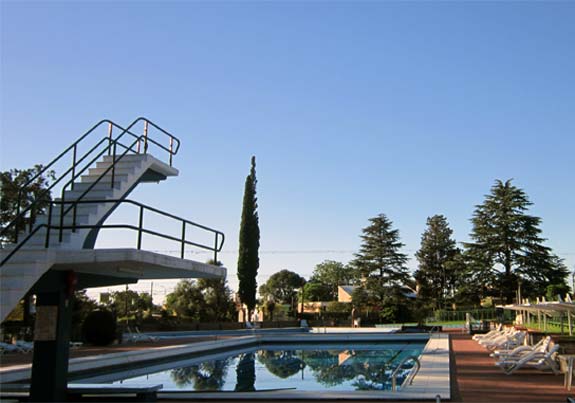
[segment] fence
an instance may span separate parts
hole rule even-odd
[[[460,321],[464,322],[466,319],[466,314],[469,313],[474,319],[479,320],[494,320],[502,314],[496,312],[496,308],[484,308],[482,309],[452,310],[435,310],[433,316],[434,320],[439,321],[445,321],[449,322],[454,321]]]

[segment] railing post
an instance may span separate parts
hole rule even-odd
[[[216,231],[215,235],[214,252],[214,265],[217,265],[218,261],[217,259],[218,245],[218,239],[219,235]]]
[[[182,221],[182,229],[181,248],[181,259],[185,258],[184,257],[185,243],[186,225],[186,221]]]
[[[20,205],[20,195],[19,193],[18,199],[16,213],[16,221],[14,231],[15,232],[14,237],[14,243],[18,243],[19,233],[19,229]]]
[[[76,231],[76,226],[77,210],[78,202],[75,202],[73,208],[73,217],[72,228],[72,232],[75,233]]]
[[[74,144],[73,150],[73,154],[72,173],[72,181],[71,190],[74,190],[74,182],[76,166],[77,158],[77,144]]]
[[[49,248],[50,235],[52,219],[52,213],[53,205],[51,201],[49,205],[48,218],[48,222],[46,238],[45,243],[45,248]]]
[[[147,152],[148,144],[148,122],[146,119],[144,122],[144,154],[148,153]]]
[[[34,215],[34,208],[35,210],[34,204],[32,204],[30,210],[30,215],[28,227],[28,231],[31,232],[33,227]]]
[[[113,126],[111,122],[109,122],[108,133],[109,146],[108,147],[108,155],[112,154],[111,153],[112,142],[112,138]]]
[[[138,236],[137,249],[140,250],[141,248],[142,239],[143,219],[144,210],[143,206],[140,206],[139,219],[138,232]]]
[[[114,187],[115,175],[115,171],[116,153],[116,144],[114,141],[113,150],[112,171],[111,180],[111,186],[112,190]]]
[[[60,212],[60,218],[59,237],[59,242],[63,242],[63,227],[64,223],[63,222],[64,218],[65,200],[65,194],[63,189],[61,196],[61,203],[62,201]]]
[[[172,166],[173,152],[173,137],[170,137],[170,141],[169,152],[170,153],[169,158],[169,165]]]

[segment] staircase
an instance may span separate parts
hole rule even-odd
[[[103,151],[89,152],[80,159],[84,161],[91,159],[96,162],[81,168],[78,163],[77,144],[85,139],[94,129],[94,127],[77,141],[73,150],[74,165],[66,177],[58,177],[52,186],[69,181],[63,187],[59,198],[54,199],[46,213],[38,216],[33,227],[19,233],[16,243],[7,245],[4,249],[0,249],[0,309],[0,322],[6,317],[44,273],[54,265],[59,252],[94,248],[98,233],[106,219],[139,183],[158,182],[172,176],[178,176],[178,170],[171,166],[172,158],[179,147],[179,140],[144,118],[139,118],[125,129],[109,121],[101,121],[109,124],[109,136],[97,143]],[[169,149],[147,135],[149,124],[168,136]],[[163,162],[146,152],[149,145],[155,145],[169,153],[169,163]],[[135,124],[144,122],[145,128],[145,136],[137,136],[131,131]],[[12,225],[7,225],[0,234],[6,236]],[[114,138],[111,133],[114,127],[122,133]],[[125,140],[131,137],[135,139],[128,145]],[[29,212],[25,210],[20,213],[22,217]],[[177,140],[177,148],[172,147]],[[117,152],[121,145],[122,153]],[[142,144],[144,153],[140,153]]]
[[[112,165],[112,156],[105,156],[94,168],[90,168],[87,175],[83,175],[79,182],[74,183],[73,190],[64,190],[64,197],[55,199],[55,202],[61,202],[52,210],[51,226],[74,226],[73,203],[87,191],[76,208],[75,225],[80,226],[97,226],[102,224],[118,205],[117,200],[125,199],[129,194],[139,183],[150,182],[158,182],[170,176],[178,176],[178,170],[160,161],[148,154],[133,154],[127,155],[116,161],[113,187],[111,174],[107,173],[102,177],[106,169]],[[70,229],[63,229],[62,234],[62,243],[59,239],[59,230],[50,230],[49,248],[72,249],[93,249],[99,228],[89,229],[78,229],[74,232]],[[42,228],[22,247],[26,249],[45,248],[47,228]],[[47,214],[37,218],[36,224],[48,224],[49,218]],[[62,207],[65,213],[61,221]],[[28,234],[21,234],[23,238]]]

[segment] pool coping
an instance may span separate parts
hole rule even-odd
[[[107,368],[111,370],[133,365],[143,365],[155,361],[165,361],[175,357],[204,354],[263,344],[310,342],[404,341],[407,337],[411,340],[428,340],[420,358],[421,368],[411,384],[396,392],[385,391],[311,392],[292,390],[283,390],[252,392],[161,392],[157,396],[162,399],[283,399],[345,399],[349,400],[364,399],[433,400],[438,394],[443,399],[450,399],[449,346],[449,335],[439,333],[429,334],[412,333],[408,334],[368,332],[370,333],[309,333],[261,334],[179,345],[157,347],[145,352],[135,351],[112,353],[70,359],[69,373],[74,379],[93,371]],[[0,377],[3,383],[23,381],[30,378],[31,364],[0,368]]]

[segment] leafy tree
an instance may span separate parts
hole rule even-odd
[[[131,290],[119,291],[111,292],[108,301],[107,306],[120,317],[126,315],[136,314],[136,316],[140,317],[144,311],[148,311],[153,309],[152,296],[148,293],[141,293]]]
[[[247,317],[251,317],[251,314],[256,305],[257,280],[256,279],[259,266],[259,254],[258,256],[260,235],[259,224],[259,219],[257,211],[256,185],[257,183],[255,167],[255,157],[252,157],[250,174],[246,178],[245,184],[242,213],[239,238],[239,252],[237,272],[239,283],[239,288],[238,292],[240,299],[248,308],[248,313]]]
[[[461,253],[452,237],[453,232],[449,226],[446,218],[442,215],[436,215],[427,219],[427,227],[421,238],[421,247],[416,253],[416,257],[419,263],[419,268],[415,273],[415,277],[420,287],[419,292],[419,297],[436,308],[440,308],[444,307],[447,299],[454,294],[455,287],[461,276],[461,265],[452,263],[457,255]]]
[[[305,301],[329,301],[334,300],[330,287],[322,283],[318,282],[311,282],[311,279],[310,282],[307,282],[304,287]]]
[[[476,276],[481,278],[485,284],[487,295],[498,296],[508,303],[512,303],[519,281],[521,281],[523,295],[533,297],[544,294],[548,285],[564,284],[567,272],[562,260],[552,253],[550,248],[544,245],[545,239],[541,237],[540,218],[527,214],[528,207],[532,204],[523,190],[511,184],[511,179],[504,182],[497,180],[482,205],[477,205],[471,220],[473,225],[470,236],[473,241],[465,244],[468,257],[472,262]]]
[[[0,242],[12,242],[15,234],[15,227],[5,228],[11,223],[16,217],[18,209],[18,197],[21,190],[20,211],[24,211],[34,203],[35,205],[26,216],[15,225],[19,232],[25,229],[30,223],[34,224],[37,216],[43,214],[51,201],[51,192],[47,189],[50,185],[50,180],[55,180],[54,171],[47,171],[41,174],[42,170],[44,169],[42,165],[36,165],[32,168],[23,170],[13,169],[8,171],[0,172],[0,230],[5,229],[6,233],[0,231]],[[24,185],[37,175],[39,175],[34,181],[24,188]]]
[[[173,292],[166,296],[166,305],[168,309],[174,312],[179,316],[186,317],[196,321],[201,321],[202,318],[206,316],[204,308],[204,298],[200,289],[190,280],[180,280],[176,286]]]
[[[232,293],[226,283],[226,279],[221,278],[215,279],[198,279],[196,285],[200,290],[203,295],[204,301],[204,306],[205,318],[201,320],[212,321],[229,321],[235,318],[236,310],[235,305],[232,299]]]
[[[178,315],[189,318],[196,321],[206,322],[211,321],[226,321],[233,320],[235,316],[235,306],[232,300],[230,289],[227,287],[225,279],[200,279],[196,280],[181,280],[176,286],[173,292],[167,295],[166,300],[166,306]]]
[[[362,278],[362,282],[369,300],[368,304],[378,310],[390,305],[401,305],[406,303],[402,293],[400,287],[409,281],[408,271],[405,265],[409,258],[399,250],[404,246],[399,239],[399,231],[392,228],[392,223],[383,213],[370,219],[370,225],[363,229],[362,242],[359,253],[355,255],[355,259],[352,263],[357,269]]]
[[[198,279],[197,286],[201,291],[204,297],[205,311],[208,318],[212,318],[209,320],[224,321],[234,320],[236,315],[236,310],[231,291],[227,285],[227,280],[224,278],[216,278],[214,279]],[[223,266],[220,261],[210,260],[206,263],[217,266]]]
[[[283,270],[272,275],[265,284],[260,287],[260,293],[263,297],[272,299],[276,302],[285,304],[292,303],[297,296],[297,289],[301,287],[305,284],[305,279],[301,277],[296,273],[288,270]]]
[[[329,296],[327,300],[333,300],[337,299],[338,293],[338,286],[350,284],[355,277],[355,274],[352,268],[346,266],[340,262],[329,260],[327,260],[317,265],[316,266],[309,283],[318,283],[323,284],[329,288]],[[308,295],[307,290],[306,291],[306,295]]]

